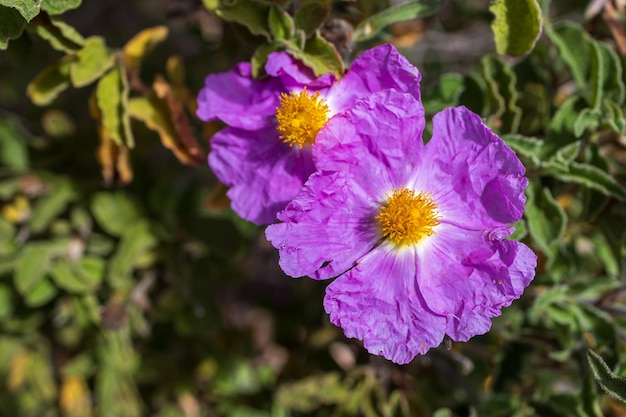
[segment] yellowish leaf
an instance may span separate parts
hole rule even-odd
[[[158,26],[150,28],[144,29],[127,42],[123,49],[124,63],[129,70],[138,73],[140,70],[141,62],[144,56],[149,52],[157,45],[166,39],[168,35],[168,28],[165,26]]]

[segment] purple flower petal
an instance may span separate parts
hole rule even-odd
[[[537,257],[527,247],[520,243],[508,241],[491,240],[492,236],[485,232],[473,231],[446,224],[442,224],[436,228],[436,234],[428,238],[424,245],[417,245],[418,280],[417,286],[427,305],[434,312],[449,319],[445,332],[455,341],[464,341],[475,335],[485,333],[491,326],[491,318],[500,315],[501,308],[507,306],[518,297],[533,278]]]
[[[313,174],[298,196],[277,216],[283,223],[268,226],[266,236],[280,252],[280,266],[286,274],[295,277],[307,275],[316,279],[330,278],[344,272],[354,265],[355,261],[375,245],[379,233],[378,229],[372,226],[372,221],[376,208],[375,202],[369,200],[369,196],[365,194],[340,171],[329,175],[319,173]]]
[[[353,108],[332,118],[318,134],[316,141],[313,145],[313,155],[317,169],[349,172],[361,184],[366,184],[373,194],[379,193],[379,198],[384,198],[386,192],[405,183],[409,177],[419,170],[423,146],[421,137],[425,124],[423,108],[413,96],[392,90],[386,90],[374,94],[356,103]]]
[[[446,317],[433,313],[426,305],[415,285],[417,272],[415,258],[411,250],[399,255],[392,246],[384,245],[375,249],[359,261],[358,265],[340,277],[327,287],[324,305],[330,316],[331,322],[344,329],[346,336],[361,339],[370,353],[381,355],[397,363],[408,363],[418,354],[422,354],[441,343],[446,329]]]
[[[528,182],[524,175],[525,169],[513,151],[485,125],[478,116],[464,107],[443,110],[433,118],[433,136],[424,149],[424,167],[414,175],[413,186],[431,192],[439,205],[442,222],[456,224],[462,227],[478,230],[489,228],[496,228],[520,219],[524,210],[525,199],[524,192]]]
[[[420,85],[421,75],[415,66],[414,66],[390,44],[384,44],[365,51],[353,62],[345,76],[331,88],[329,101],[333,107],[342,110],[349,108],[359,99],[366,97],[373,93],[387,89],[394,89],[412,94],[419,102],[420,98]]]
[[[268,224],[276,221],[276,213],[285,207],[288,202],[297,194],[303,183],[314,171],[310,149],[304,148],[290,147],[279,139],[276,130],[272,127],[265,130],[249,131],[228,127],[215,134],[211,141],[211,150],[208,160],[213,171],[220,181],[231,187],[227,194],[231,200],[233,210],[243,218],[257,224]]]
[[[273,124],[273,118],[276,108],[279,104],[280,93],[284,90],[279,79],[271,78],[260,80],[252,79],[250,63],[240,63],[231,71],[206,76],[204,88],[200,90],[197,100],[198,104],[197,115],[203,121],[221,120],[229,126],[252,130],[261,129]]]

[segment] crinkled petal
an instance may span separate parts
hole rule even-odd
[[[376,213],[375,202],[342,172],[330,173],[318,172],[311,177],[302,190],[278,217],[283,223],[271,225],[267,228],[266,236],[280,252],[280,265],[284,272],[293,277],[308,276],[317,279],[329,278],[341,274],[354,265],[355,261],[373,247],[378,239],[378,229],[372,226],[372,220]]]
[[[413,65],[390,44],[383,44],[363,52],[351,65],[346,75],[331,88],[328,99],[332,106],[340,111],[351,107],[356,101],[373,93],[387,89],[393,89],[411,94],[419,101],[420,97],[420,85],[421,75],[417,68]]]
[[[197,100],[198,104],[197,115],[203,121],[221,120],[229,126],[252,130],[261,129],[273,124],[273,118],[276,108],[279,104],[280,94],[284,89],[279,79],[273,78],[258,80],[252,78],[250,63],[241,63],[235,66],[233,70],[216,74],[212,74],[206,77],[204,87],[200,90]]]
[[[346,336],[361,339],[369,352],[381,355],[397,363],[408,363],[418,354],[424,354],[431,348],[439,345],[443,339],[446,326],[446,317],[433,313],[427,306],[415,286],[417,272],[415,255],[410,250],[399,255],[395,248],[382,244],[359,261],[357,266],[336,280],[327,287],[324,303],[325,309],[330,315],[331,322],[344,329]]]
[[[421,105],[413,96],[393,90],[386,90],[374,94],[356,103],[354,107],[333,117],[320,131],[313,146],[313,154],[317,169],[324,170],[349,172],[361,184],[380,198],[384,198],[387,192],[404,184],[419,169],[423,147],[421,137],[425,124],[423,109]]]
[[[499,315],[502,307],[508,306],[514,299],[518,298],[533,278],[537,258],[524,244],[511,241],[501,241],[495,238],[486,231],[473,231],[451,225],[442,224],[435,228],[436,234],[418,245],[416,253],[418,268],[417,288],[430,309],[448,319],[446,331],[453,340],[464,341],[475,335],[485,333],[491,326],[491,318]]]
[[[415,175],[411,183],[415,188],[431,192],[438,205],[442,223],[448,223],[477,230],[499,227],[519,220],[523,214],[525,201],[524,191],[528,182],[524,175],[525,170],[515,153],[483,123],[479,116],[464,107],[445,109],[433,118],[433,136],[424,149],[424,165]]]
[[[304,182],[315,171],[310,150],[305,148],[290,147],[279,139],[274,127],[258,131],[249,131],[228,127],[215,134],[211,141],[211,151],[209,155],[209,164],[220,181],[231,187],[227,194],[231,200],[233,210],[244,219],[259,225],[273,223],[276,219],[276,214],[286,206],[300,190]]]
[[[335,82],[335,76],[331,74],[325,74],[316,78],[313,71],[285,52],[274,52],[269,54],[265,69],[269,76],[280,78],[287,91],[294,89],[300,89],[305,85],[311,90],[317,90],[328,87]]]

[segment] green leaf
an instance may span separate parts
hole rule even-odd
[[[41,306],[45,304],[55,297],[58,292],[56,288],[49,279],[44,277],[44,279],[40,280],[26,295],[25,293],[24,300],[26,305],[33,308]]]
[[[569,164],[566,171],[555,172],[549,173],[565,182],[569,182],[581,184],[598,191],[606,195],[611,196],[623,201],[626,200],[626,189],[618,183],[614,177],[597,167],[589,164],[574,162]]]
[[[78,8],[81,4],[83,0],[43,0],[42,7],[48,14],[52,15],[56,15],[61,14],[69,10]]]
[[[503,135],[502,138],[508,146],[512,148],[518,156],[526,163],[525,165],[537,168],[542,165],[542,158],[544,142],[540,139],[514,134]]]
[[[130,129],[130,119],[128,111],[128,99],[129,91],[126,78],[121,67],[118,66],[101,78],[97,85],[96,94],[97,105],[101,112],[102,116],[102,126],[116,143],[130,147],[134,147],[134,141],[132,133]]]
[[[72,27],[55,17],[50,17],[49,21],[46,21],[45,24],[39,24],[34,27],[37,34],[50,43],[53,49],[69,54],[74,54],[85,46],[85,39]]]
[[[22,33],[27,23],[27,22],[17,10],[6,7],[0,6],[0,50],[3,50],[7,49],[9,40],[18,38]]]
[[[51,258],[53,254],[50,247],[44,244],[30,244],[23,249],[15,263],[15,268],[14,283],[17,290],[21,295],[25,296],[37,286],[44,277],[48,270]]]
[[[149,224],[145,221],[140,221],[127,228],[121,237],[121,241],[117,249],[110,262],[109,283],[115,288],[127,288],[133,285],[132,281],[130,280],[132,272],[140,260],[141,256],[157,244],[156,238],[152,232]]]
[[[291,16],[283,9],[279,5],[272,4],[269,11],[268,23],[269,25],[270,31],[274,40],[281,40],[290,39],[293,35],[295,31],[295,25]]]
[[[525,216],[529,232],[534,241],[541,250],[548,255],[552,255],[556,252],[554,246],[561,239],[564,233],[567,219],[564,211],[558,204],[548,188],[538,189],[530,184],[527,190],[527,199]]]
[[[306,37],[308,37],[314,33],[326,20],[329,16],[330,12],[330,5],[315,1],[304,4],[295,11],[294,20],[296,28],[301,29],[305,32]]]
[[[532,50],[535,44],[541,35],[542,21],[541,9],[537,0],[496,0],[490,5],[489,10],[496,16],[491,26],[495,36],[496,50],[500,55],[520,56],[525,54]]]
[[[138,74],[140,73],[141,63],[145,56],[159,44],[165,40],[169,33],[169,29],[165,26],[155,26],[157,27],[146,28],[137,34],[125,44],[123,51],[125,67],[130,70]]]
[[[626,403],[626,379],[618,376],[612,372],[601,356],[594,352],[590,348],[587,352],[587,358],[595,380],[601,386],[604,391],[616,399],[625,403]]]
[[[0,0],[0,6],[10,7],[16,9],[23,17],[27,21],[29,21],[39,14],[42,0]],[[5,23],[1,21],[0,22]]]
[[[21,124],[18,118],[9,114],[4,115],[0,114],[0,138],[3,138],[0,142],[0,161],[4,167],[18,172],[26,170],[29,166],[29,158],[27,145],[27,141],[31,139],[31,135]]]
[[[594,49],[598,52],[592,55],[591,78],[598,84],[597,87],[601,93],[592,100],[592,106],[598,110],[604,99],[612,100],[617,103],[623,103],[625,94],[625,86],[622,77],[622,66],[617,55],[609,45],[603,42],[594,41]],[[596,58],[600,61],[595,63]]]
[[[33,209],[33,213],[31,218],[29,224],[33,233],[41,233],[49,226],[51,222],[63,212],[67,206],[75,198],[75,192],[69,180],[62,180],[53,184],[50,192],[46,195],[38,199]]]
[[[335,47],[318,33],[306,41],[304,50],[300,50],[292,47],[287,50],[294,57],[301,60],[303,63],[313,70],[316,76],[318,76],[329,73],[333,73],[339,77],[343,75],[344,70],[343,61],[340,56]]]
[[[217,15],[225,20],[238,23],[247,27],[252,34],[265,36],[269,41],[271,34],[268,25],[269,20],[270,4],[266,2],[258,0],[219,0],[219,6],[214,11]]]
[[[558,56],[562,59],[569,68],[576,83],[580,90],[584,91],[586,85],[588,80],[588,75],[590,71],[591,39],[582,28],[580,25],[565,21],[556,24],[551,28],[546,31],[556,46],[559,52]]]
[[[67,56],[55,63],[40,72],[27,86],[27,94],[34,104],[41,106],[48,105],[57,98],[59,94],[68,88],[70,84],[69,72],[74,58]]]
[[[383,29],[387,26],[396,22],[424,17],[432,14],[437,11],[439,4],[438,0],[411,0],[388,8],[361,21],[355,28],[353,38],[355,42],[359,42],[367,40],[375,36]]]
[[[253,77],[257,78],[264,73],[264,68],[267,62],[268,57],[270,53],[280,51],[285,49],[284,45],[277,43],[263,43],[256,49],[251,59],[252,73]]]
[[[90,84],[100,78],[110,69],[115,65],[115,58],[114,54],[110,52],[106,46],[104,39],[100,37],[90,37],[85,40],[84,47],[75,54],[77,58],[72,64],[70,70],[70,78],[73,86],[79,88]]]
[[[4,320],[11,317],[13,313],[13,307],[12,292],[8,285],[0,284],[0,320]]]
[[[501,58],[494,56],[485,56],[482,60],[483,75],[486,81],[488,96],[490,99],[492,117],[497,118],[501,120],[501,130],[504,132],[510,132],[514,133],[518,130],[522,112],[517,103],[518,99],[518,93],[516,87],[517,77],[508,64]]]
[[[573,127],[574,131],[574,135],[579,138],[587,131],[595,131],[600,124],[602,116],[600,111],[589,108],[584,108],[578,115],[574,123]]]
[[[92,201],[91,209],[98,224],[108,233],[115,236],[119,236],[130,227],[142,219],[142,213],[136,201],[127,195],[120,192],[114,193],[102,192],[95,195]]]
[[[106,264],[104,260],[95,257],[88,256],[80,258],[75,264],[65,260],[57,262],[51,270],[51,275],[57,285],[67,291],[74,293],[79,293],[92,292],[99,287],[102,281]]]

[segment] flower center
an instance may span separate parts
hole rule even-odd
[[[313,143],[317,134],[327,121],[329,109],[324,99],[320,98],[319,91],[312,95],[307,92],[306,87],[299,93],[281,93],[280,102],[280,106],[276,110],[276,116],[278,123],[277,130],[281,133],[280,138],[291,146],[298,145],[301,149],[304,144],[309,145]]]
[[[440,224],[438,218],[442,218],[436,210],[438,206],[429,195],[430,193],[422,192],[416,192],[403,187],[403,188],[393,190],[392,194],[387,196],[387,200],[376,217],[382,228],[383,235],[398,246],[411,245],[416,243],[425,237],[434,235],[434,227]]]

